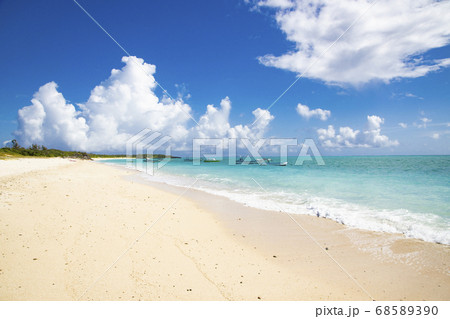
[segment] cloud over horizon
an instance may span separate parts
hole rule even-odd
[[[189,140],[195,137],[208,138],[220,138],[227,137],[256,139],[263,136],[274,117],[268,111],[258,108],[253,111],[255,118],[261,118],[255,125],[237,125],[232,127],[229,122],[231,102],[228,96],[222,100],[219,107],[208,105],[205,113],[200,118],[198,127],[191,119],[192,108],[180,98],[175,100],[163,95],[161,99],[155,94],[156,84],[154,76],[156,67],[137,57],[123,57],[122,60],[125,64],[121,70],[113,69],[109,78],[93,89],[88,100],[77,107],[67,102],[62,93],[58,92],[56,82],[50,82],[40,87],[31,100],[31,105],[21,108],[18,112],[18,128],[14,134],[20,143],[28,146],[33,143],[64,149],[103,152],[124,151],[126,142],[133,135],[146,128],[172,137],[171,142],[175,148],[184,149],[189,146]]]
[[[276,11],[275,17],[279,27],[285,34],[287,39],[295,44],[295,49],[279,56],[268,54],[258,58],[263,65],[287,70],[300,74],[307,71],[305,77],[321,80],[329,84],[348,85],[360,85],[375,80],[387,82],[397,78],[417,78],[450,65],[450,58],[427,60],[422,54],[432,49],[447,46],[450,42],[450,2],[430,0],[400,0],[396,1],[380,0],[371,8],[372,1],[364,0],[348,0],[334,1],[312,0],[308,1],[296,0],[267,0],[255,2],[258,8],[269,7]],[[330,48],[333,43],[356,19],[358,21]]]
[[[383,147],[398,146],[399,142],[396,140],[392,140],[385,135],[381,135],[381,126],[384,122],[384,119],[372,114],[371,116],[367,116],[367,122],[365,131],[355,130],[349,127],[340,127],[337,133],[333,125],[329,125],[327,129],[318,129],[317,131],[321,144],[326,148],[351,148],[360,147],[364,148],[375,147]]]

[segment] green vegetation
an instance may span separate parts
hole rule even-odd
[[[90,155],[86,152],[70,151],[63,151],[55,149],[49,149],[44,146],[40,146],[36,144],[34,144],[28,148],[21,147],[16,140],[11,140],[11,147],[5,147],[0,149],[0,158],[26,157],[32,156],[33,157],[55,157],[87,159],[91,159]]]
[[[95,154],[83,152],[73,151],[63,151],[56,149],[48,149],[46,146],[34,144],[28,148],[21,147],[16,140],[12,140],[9,147],[0,148],[0,159],[14,158],[21,157],[52,157],[75,158],[84,159],[89,160],[93,158],[125,158],[127,155],[115,155]],[[133,155],[132,158],[163,158],[167,157],[174,158],[180,158],[173,156],[168,156],[161,154],[148,155],[150,156],[142,155]]]

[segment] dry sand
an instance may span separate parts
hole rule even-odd
[[[295,223],[287,214],[250,209],[225,199],[195,191],[155,184],[147,185],[133,172],[87,161],[72,161],[61,159],[22,159],[0,162],[0,300],[281,300],[370,300],[369,294],[376,300],[450,300],[449,246],[407,239],[402,236],[353,230],[329,220],[307,216],[294,216]],[[317,242],[313,241],[301,228],[305,229]]]

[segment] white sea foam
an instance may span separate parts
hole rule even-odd
[[[406,209],[397,209],[393,210],[383,209],[376,209],[358,204],[350,203],[342,200],[315,196],[306,192],[298,193],[268,190],[264,190],[256,185],[253,189],[247,185],[238,185],[238,181],[228,178],[213,177],[207,174],[201,174],[196,176],[168,174],[159,171],[157,175],[145,174],[145,167],[136,167],[139,171],[143,172],[143,176],[150,181],[163,183],[176,186],[187,187],[193,184],[197,178],[197,183],[191,188],[212,194],[222,196],[247,206],[259,209],[296,214],[303,214],[332,219],[350,227],[374,231],[403,234],[407,237],[420,239],[426,241],[450,245],[450,221],[435,214],[420,214],[411,212]]]
[[[276,192],[261,189],[255,185],[254,189],[243,187],[231,186],[233,181],[229,179],[216,178],[204,181],[201,176],[192,188],[216,195],[222,196],[234,201],[254,208],[273,211],[280,211],[293,214],[306,214],[331,219],[351,227],[368,230],[392,233],[402,233],[407,237],[420,239],[426,241],[450,245],[450,223],[443,218],[432,214],[416,214],[405,209],[389,210],[379,210],[331,198],[318,197],[307,194],[298,194],[286,192]],[[159,174],[155,176],[145,175],[148,180],[165,183],[171,185],[185,187],[193,184],[196,179],[192,177],[167,174]]]

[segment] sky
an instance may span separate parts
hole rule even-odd
[[[334,1],[270,0],[161,0],[149,1],[73,0],[2,0],[0,6],[0,142],[16,139],[25,146],[35,143],[62,149],[110,153],[123,152],[126,140],[146,127],[170,136],[173,149],[182,152],[190,148],[192,138],[248,138],[253,141],[263,138],[313,138],[323,155],[421,155],[450,154],[450,1],[412,0],[387,1],[349,0]]]

